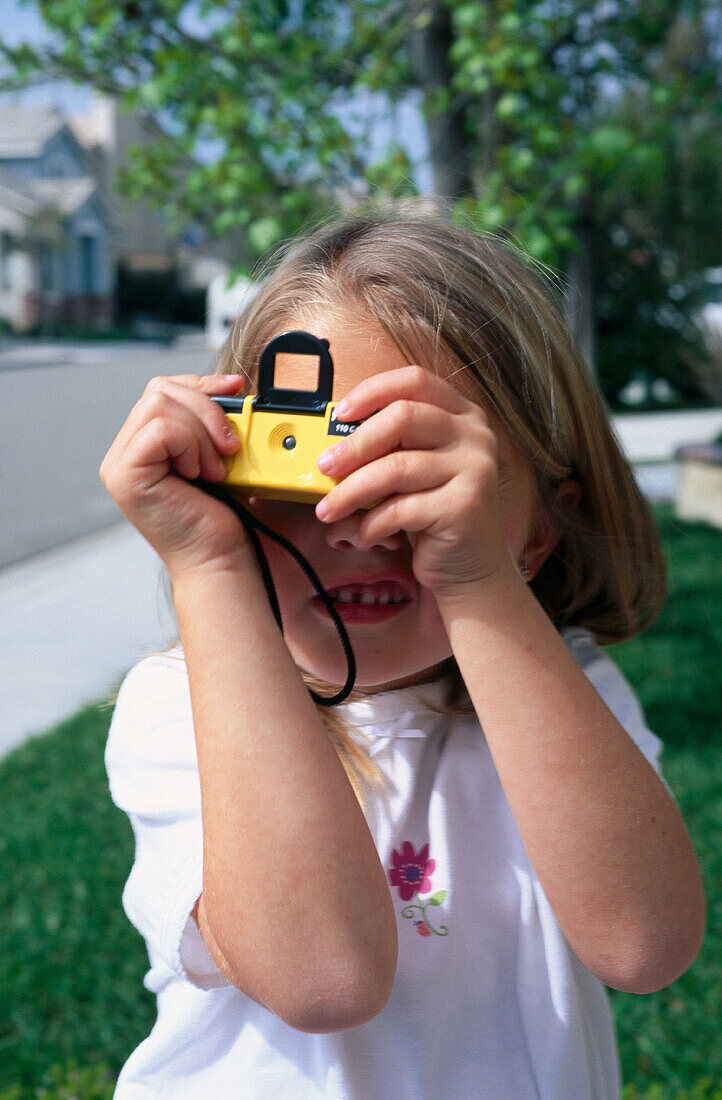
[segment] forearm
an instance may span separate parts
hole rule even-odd
[[[299,1028],[326,1030],[349,1025],[368,999],[371,1016],[382,1007],[393,983],[396,954],[395,918],[386,879],[364,817],[343,768],[274,621],[256,567],[250,560],[243,569],[196,571],[174,582],[174,596],[190,681],[202,794],[204,847],[204,879],[201,918],[234,983]]]
[[[439,606],[459,665],[528,853],[566,937],[583,963],[609,984],[642,992],[666,984],[690,964],[698,946],[703,922],[702,890],[695,857],[681,818],[662,782],[597,694],[529,590],[514,578],[504,587],[480,589],[474,597]]]

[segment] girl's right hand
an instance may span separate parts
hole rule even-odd
[[[100,476],[107,489],[125,515],[158,553],[172,576],[187,569],[206,565],[222,568],[247,555],[249,549],[243,528],[231,510],[192,484],[198,476],[210,482],[222,482],[226,472],[222,456],[237,452],[239,443],[221,407],[210,400],[210,394],[228,396],[238,393],[244,379],[237,375],[184,375],[152,379],[101,463]]]

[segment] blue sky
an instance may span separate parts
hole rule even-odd
[[[26,42],[33,44],[40,43],[47,34],[35,5],[31,3],[22,4],[15,0],[0,0],[0,35],[6,44],[14,46]],[[51,83],[34,87],[13,98],[21,98],[23,102],[42,104],[51,103],[69,112],[80,112],[88,109],[92,102],[92,93],[89,89],[77,87],[70,84]]]
[[[38,41],[42,34],[42,22],[34,6],[27,4],[21,4],[14,0],[0,0],[0,29],[4,40],[11,45],[15,45],[23,41]]]

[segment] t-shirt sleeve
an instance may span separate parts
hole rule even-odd
[[[110,729],[105,758],[113,802],[129,816],[135,838],[135,860],[123,894],[123,904],[128,917],[146,941],[152,969],[170,970],[204,990],[228,984],[211,956],[191,914],[202,889],[203,850],[200,787],[189,689],[185,663],[181,657],[168,654],[146,658],[129,673],[120,689]]]
[[[598,647],[593,637],[587,630],[574,629],[565,632],[563,636],[573,656],[602,699],[657,773],[661,775],[660,757],[663,745],[659,738],[647,728],[643,712],[635,693],[619,668],[609,656]]]

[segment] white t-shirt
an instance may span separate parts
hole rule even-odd
[[[144,983],[158,998],[158,1019],[149,1037],[132,1053],[119,1078],[115,1100],[389,1100],[396,1097],[417,1100],[614,1100],[620,1088],[614,1032],[605,990],[577,959],[563,936],[529,860],[476,717],[439,714],[425,703],[441,703],[444,685],[439,683],[384,693],[341,708],[368,741],[370,754],[391,780],[392,790],[369,797],[367,818],[390,883],[398,918],[399,958],[394,990],[384,1011],[368,1024],[342,1033],[311,1035],[294,1030],[227,982],[212,959],[190,914],[202,887],[202,833],[199,779],[186,668],[180,651],[146,659],[131,671],[121,688],[109,736],[106,760],[113,799],[131,818],[137,855],[122,898],[127,915],[146,940],[151,965]],[[660,743],[646,728],[637,700],[617,668],[584,630],[566,631],[564,638],[588,678],[647,758],[656,766]]]

